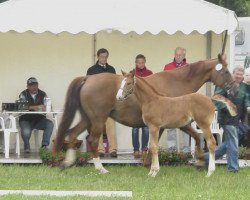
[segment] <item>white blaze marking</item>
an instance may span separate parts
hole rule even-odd
[[[215,68],[217,70],[215,71],[220,71],[222,68],[222,64],[217,64]]]
[[[116,98],[118,100],[122,98],[123,90],[124,87],[126,83],[126,79],[128,78],[124,78],[121,83],[120,89],[119,89],[117,93]]]

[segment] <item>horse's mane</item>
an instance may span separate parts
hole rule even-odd
[[[143,78],[138,76],[135,77],[138,79],[148,86],[152,91],[158,95],[163,97],[167,95],[164,95],[166,94],[160,93],[150,84]]]
[[[217,60],[218,62],[218,59],[210,59],[208,60],[203,61],[199,61],[192,63],[188,63],[182,66],[170,71],[166,71],[160,72],[158,73],[170,73],[174,75],[175,73],[175,75],[179,74],[177,75],[182,75],[187,78],[191,78],[192,77],[196,74],[198,70],[205,67],[205,63],[208,62],[213,62]]]

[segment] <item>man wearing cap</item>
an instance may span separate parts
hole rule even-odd
[[[46,148],[49,144],[53,129],[53,123],[42,114],[24,114],[19,118],[19,122],[21,130],[21,134],[24,144],[24,152],[29,154],[30,150],[30,144],[29,142],[31,135],[33,129],[44,130],[42,142],[42,147]],[[32,77],[27,80],[27,89],[21,92],[22,93],[18,96],[21,100],[25,100],[28,102],[30,111],[44,111],[46,110],[45,103],[45,98],[47,97],[46,93],[38,88],[38,82],[36,78]]]

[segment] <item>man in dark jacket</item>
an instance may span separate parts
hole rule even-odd
[[[102,73],[111,73],[116,74],[115,68],[107,63],[107,58],[108,60],[109,53],[107,49],[102,48],[97,51],[97,59],[98,59],[95,65],[91,67],[87,70],[87,75],[92,75]]]
[[[229,172],[238,172],[239,168],[238,161],[238,147],[239,143],[238,132],[239,123],[242,119],[245,113],[250,107],[250,102],[249,95],[246,89],[246,84],[242,83],[244,72],[244,68],[236,67],[233,72],[234,81],[239,84],[239,91],[238,96],[234,97],[229,95],[224,89],[217,87],[215,89],[215,93],[223,96],[229,99],[236,105],[238,114],[234,117],[230,116],[225,104],[220,102],[216,102],[216,106],[218,110],[218,123],[222,126],[223,130],[223,136],[224,140],[222,144],[218,146],[215,152],[215,160],[221,157],[225,154],[227,154],[227,166]],[[205,155],[205,161],[208,165],[209,158],[209,154],[207,152]]]
[[[98,59],[95,65],[91,67],[87,70],[87,75],[92,75],[102,73],[111,73],[116,74],[115,68],[107,63],[107,61],[109,54],[108,50],[104,48],[102,48],[97,51],[97,59]],[[106,132],[109,143],[109,152],[111,157],[117,157],[117,142],[115,130],[115,123],[113,119],[109,118],[108,118],[106,122]],[[100,157],[103,157],[105,152],[105,149],[103,145],[103,136],[101,136],[99,143],[98,150]]]
[[[21,116],[20,115],[19,122],[21,130],[21,134],[24,144],[24,152],[29,154],[30,150],[30,144],[29,142],[31,135],[33,129],[43,130],[44,131],[43,135],[42,146],[46,148],[49,144],[53,129],[53,125],[52,121],[48,120],[45,115],[41,114],[25,114]],[[47,97],[46,93],[39,89],[38,86],[38,82],[36,78],[32,77],[27,80],[27,89],[20,93],[19,98],[23,101],[27,101],[29,105],[29,109],[31,112],[34,111],[45,111],[46,107],[45,106],[45,98]]]

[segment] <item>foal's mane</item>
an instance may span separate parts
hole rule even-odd
[[[156,94],[160,96],[164,97],[167,96],[162,93],[159,93],[156,89],[143,78],[138,76],[136,76],[136,80],[137,78],[140,82],[141,81],[145,84]]]

